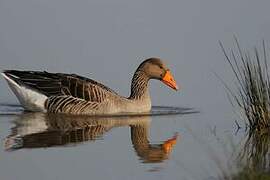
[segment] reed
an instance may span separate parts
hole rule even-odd
[[[267,56],[265,42],[262,42],[262,48],[260,52],[256,46],[253,51],[243,51],[241,47],[237,38],[235,38],[236,46],[235,50],[226,51],[222,43],[220,42],[221,48],[232,71],[235,76],[236,80],[236,92],[229,88],[227,84],[224,84],[229,93],[231,102],[235,105],[239,106],[242,110],[247,127],[252,131],[265,132],[269,132],[270,124],[270,82]]]
[[[236,174],[226,175],[228,176],[219,177],[220,180],[270,180],[270,178],[269,173],[268,173],[257,171],[248,167],[243,167],[243,169],[237,173]]]
[[[241,148],[238,150],[236,150],[238,155],[234,162],[232,162],[236,164],[236,170],[229,166],[228,167],[229,171],[221,169],[222,175],[218,178],[221,180],[270,180],[270,160],[269,156],[270,150],[270,134],[268,133],[263,134],[255,132],[250,132],[243,140],[243,145],[241,142]]]

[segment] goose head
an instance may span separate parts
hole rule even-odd
[[[147,59],[140,64],[137,70],[144,72],[146,76],[150,79],[156,79],[161,81],[168,86],[175,90],[177,90],[179,89],[174,78],[171,73],[171,72],[162,61],[161,59],[157,58],[150,58],[148,59]]]

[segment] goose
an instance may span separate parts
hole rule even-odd
[[[25,110],[35,112],[62,113],[81,115],[105,115],[129,113],[146,113],[151,111],[151,100],[148,88],[148,83],[150,79],[154,79],[162,81],[165,84],[175,90],[179,89],[170,71],[160,58],[148,58],[139,65],[134,74],[131,83],[131,92],[129,97],[124,97],[117,94],[117,93],[106,86],[98,82],[91,79],[74,74],[56,73],[51,73],[44,71],[29,71],[9,70],[5,70],[1,73],[7,81],[10,88],[17,97],[19,101]]]
[[[76,145],[86,141],[95,141],[101,138],[104,142],[103,136],[113,129],[121,127],[129,128],[130,140],[137,155],[143,163],[158,163],[162,162],[168,158],[180,137],[178,133],[176,133],[171,137],[165,140],[160,141],[154,143],[149,140],[149,136],[151,127],[151,116],[112,116],[108,117],[92,116],[75,116],[77,117],[61,114],[49,114],[37,112],[33,112],[31,113],[24,113],[15,117],[13,121],[14,125],[11,130],[9,135],[4,139],[5,151],[12,151],[24,148],[48,148],[50,147],[65,146],[69,144]]]

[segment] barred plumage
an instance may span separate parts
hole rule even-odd
[[[15,122],[15,127],[13,127],[10,135],[5,140],[5,146],[6,150],[14,150],[24,148],[32,148],[60,146],[72,143],[71,144],[94,140],[98,139],[113,128],[120,127],[130,127],[130,136],[133,147],[137,154],[144,163],[157,163],[167,159],[170,153],[164,150],[163,147],[164,142],[160,142],[160,144],[153,144],[148,141],[149,136],[150,124],[151,121],[149,116],[135,116],[109,117],[69,116],[52,114],[36,113],[27,113],[16,117]]]
[[[147,86],[149,79],[146,74],[142,71],[136,71],[132,79],[131,88],[131,92],[130,99],[139,99],[144,98],[144,95],[148,95],[148,86]]]
[[[161,61],[160,59],[154,58],[150,58],[142,63],[138,68],[134,74],[131,85],[131,93],[129,98],[122,97],[106,86],[93,80],[74,74],[54,73],[35,71],[29,71],[7,70],[3,72],[3,74],[11,88],[14,92],[23,106],[30,111],[45,111],[53,113],[87,114],[89,115],[104,114],[129,113],[136,113],[149,112],[151,109],[151,102],[148,90],[148,81],[151,79],[156,79],[161,80],[170,87],[176,89],[177,87],[169,71]]]
[[[90,112],[91,110],[92,114],[95,114],[95,111],[98,110],[99,103],[97,102],[85,101],[87,100],[77,98],[70,96],[52,96],[48,98],[45,104],[45,108],[46,108],[48,112],[56,113],[60,113],[79,114],[89,114],[89,110]]]

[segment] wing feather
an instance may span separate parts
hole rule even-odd
[[[79,114],[89,114],[89,113],[93,114],[97,111],[100,104],[101,103],[86,101],[86,100],[70,96],[64,96],[52,96],[48,98],[45,104],[45,108],[46,108],[48,112],[56,113],[60,113]]]
[[[15,81],[20,85],[29,87],[34,89],[49,97],[52,96],[62,96],[64,95],[82,99],[87,101],[96,102],[102,102],[106,100],[109,96],[113,96],[118,95],[114,91],[100,83],[97,82],[91,79],[74,74],[52,73],[36,71],[26,71],[8,70],[3,72]]]

